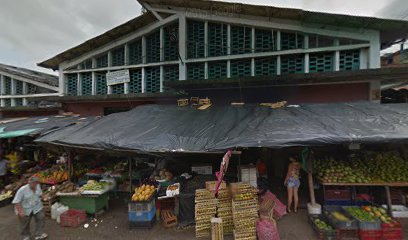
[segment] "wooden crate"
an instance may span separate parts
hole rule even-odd
[[[188,106],[189,104],[189,100],[187,99],[179,99],[178,101],[177,99],[178,106],[184,107],[182,106]]]
[[[217,183],[217,181],[207,181],[206,183],[205,181],[206,189],[209,191],[214,191],[216,187]],[[226,188],[226,184],[225,181],[221,181],[223,182],[221,183],[219,189],[224,189]]]
[[[51,217],[51,206],[57,201],[57,197],[52,197],[54,198],[51,198],[46,201],[42,200],[43,206],[43,208],[45,216],[50,217]]]
[[[211,219],[211,239],[214,240],[222,240],[224,239],[223,228],[223,222],[221,218],[215,218],[215,217]]]

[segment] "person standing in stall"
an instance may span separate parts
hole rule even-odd
[[[287,187],[288,195],[287,211],[290,213],[291,211],[292,202],[294,202],[294,212],[296,213],[297,211],[299,198],[298,194],[298,190],[300,186],[300,173],[301,165],[296,156],[292,156],[288,159],[290,160],[290,165],[289,163],[287,174],[285,179],[284,184]]]
[[[0,153],[0,186],[3,185],[7,185],[8,181],[7,177],[8,165],[8,161],[5,159],[4,158],[2,153]]]

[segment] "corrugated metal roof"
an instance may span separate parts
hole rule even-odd
[[[15,75],[45,84],[47,84],[53,87],[58,87],[59,83],[58,78],[57,76],[44,73],[24,68],[3,64],[0,63],[0,71],[11,74]]]
[[[408,37],[408,21],[385,19],[378,18],[347,15],[307,11],[301,9],[285,8],[237,3],[216,1],[200,0],[137,0],[142,3],[147,3],[151,5],[163,5],[171,7],[190,8],[200,9],[200,11],[210,11],[216,9],[232,9],[232,13],[238,15],[246,15],[261,16],[273,18],[294,20],[309,23],[356,28],[374,29],[381,31],[381,40],[382,48],[385,48],[393,44],[395,40]],[[67,60],[71,60],[78,57],[91,50],[102,46],[129,33],[155,21],[155,19],[151,13],[148,12],[117,27],[66,51],[37,65],[56,70],[59,64]]]

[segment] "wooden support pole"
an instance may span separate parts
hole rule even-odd
[[[316,204],[314,188],[313,177],[312,172],[308,172],[308,179],[309,185],[310,199],[312,206]]]
[[[392,217],[392,203],[390,191],[390,187],[388,186],[383,187],[385,188],[387,201],[387,209],[388,207],[387,211],[390,217],[391,215]]]

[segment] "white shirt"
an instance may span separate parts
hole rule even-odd
[[[18,190],[12,202],[14,204],[20,203],[21,204],[24,211],[24,214],[27,216],[31,215],[31,213],[35,214],[39,212],[43,209],[43,205],[41,199],[42,193],[43,193],[39,184],[38,184],[35,192],[32,191],[28,183]]]

